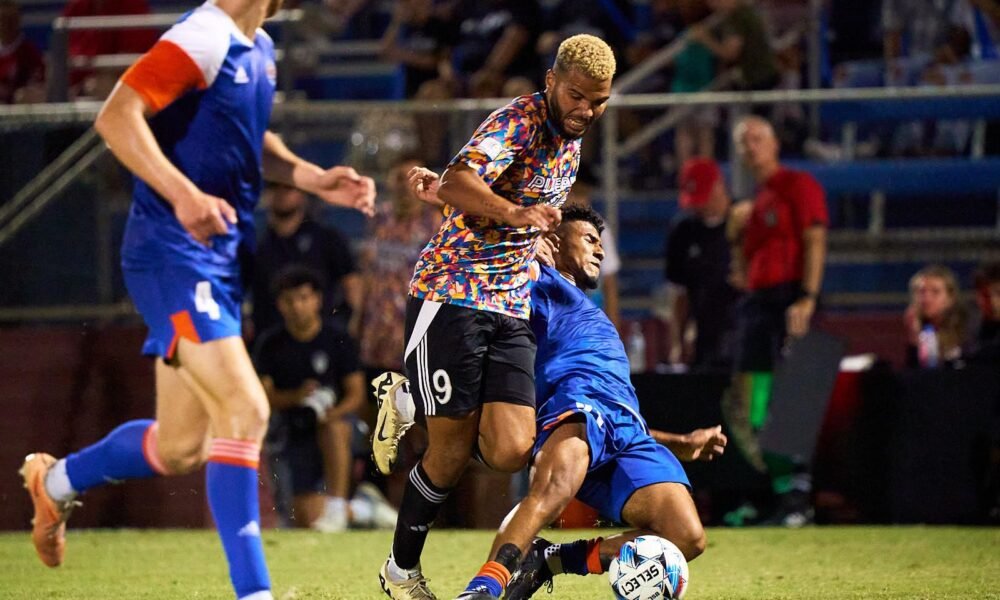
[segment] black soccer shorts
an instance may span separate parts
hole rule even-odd
[[[534,368],[536,341],[528,321],[497,313],[410,297],[407,307],[405,330],[405,366],[418,416],[456,416],[468,414],[489,402],[502,402],[535,407]]]

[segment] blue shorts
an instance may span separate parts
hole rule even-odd
[[[126,287],[136,308],[143,318],[149,331],[141,353],[148,356],[159,356],[168,360],[173,359],[180,337],[198,343],[241,335],[241,315],[242,289],[237,276],[221,276],[217,274],[207,274],[190,265],[165,265],[156,270],[125,269],[123,273]]]
[[[559,424],[571,416],[584,419],[590,451],[590,462],[587,475],[576,495],[578,499],[596,510],[604,517],[619,523],[623,522],[621,513],[626,503],[638,489],[660,483],[678,483],[690,488],[690,482],[678,459],[665,447],[656,442],[648,432],[644,423],[630,410],[619,405],[595,402],[579,393],[570,397],[553,398],[554,406],[563,406],[563,410],[547,418],[539,416],[539,429],[535,447],[535,454]]]

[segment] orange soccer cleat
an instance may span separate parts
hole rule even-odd
[[[65,550],[65,536],[66,522],[72,509],[76,503],[72,501],[58,503],[50,498],[45,489],[45,476],[49,469],[57,460],[50,455],[43,453],[34,453],[27,456],[19,472],[24,481],[24,485],[31,497],[34,507],[32,538],[37,554],[43,563],[50,567],[58,567],[62,562]]]

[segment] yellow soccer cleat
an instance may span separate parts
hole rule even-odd
[[[388,574],[388,559],[380,569],[379,578],[381,586],[386,595],[394,600],[437,600],[436,596],[431,592],[427,585],[428,581],[419,570],[419,565],[410,578],[400,582],[392,581]]]
[[[373,456],[376,466],[381,473],[387,475],[391,473],[397,460],[399,443],[405,433],[413,424],[413,415],[404,415],[398,410],[396,400],[404,395],[409,396],[409,381],[404,375],[393,372],[386,372],[372,380],[379,409],[371,441]]]

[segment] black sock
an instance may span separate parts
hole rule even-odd
[[[437,515],[442,504],[451,490],[439,488],[432,483],[419,462],[410,473],[399,512],[393,541],[392,554],[397,566],[407,570],[415,568],[419,562],[423,547],[430,528]]]

